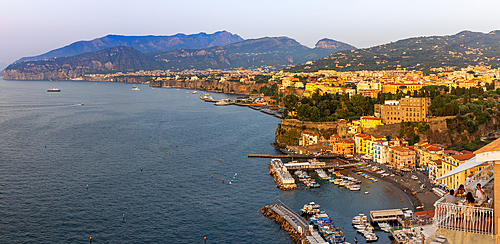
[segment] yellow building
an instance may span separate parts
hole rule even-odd
[[[333,143],[333,145],[332,152],[336,154],[353,155],[354,153],[355,142],[353,141],[347,141],[343,140],[341,141],[337,141]]]
[[[364,128],[374,128],[378,125],[382,125],[382,120],[379,118],[371,116],[364,116],[360,118],[361,123],[361,127]]]
[[[402,83],[386,83],[382,85],[382,92],[385,93],[390,93],[395,94],[399,91],[406,93],[409,91],[412,93],[410,94],[414,94],[415,91],[419,91],[423,86],[422,84],[414,83],[406,83],[408,84]]]
[[[442,179],[442,183],[444,183],[448,189],[455,189],[461,184],[465,181],[468,176],[475,174],[488,165],[481,165],[476,167],[469,169],[448,177]],[[444,157],[442,167],[442,171],[441,175],[444,175],[459,166],[476,155],[472,153],[464,154],[449,156]]]

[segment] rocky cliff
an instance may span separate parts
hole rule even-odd
[[[20,63],[15,63],[8,66],[5,70],[4,79],[9,80],[68,80],[81,78],[88,74],[102,74],[120,72],[129,72],[150,69],[158,69],[162,67],[160,63],[148,56],[130,47],[115,47],[90,53],[86,53],[68,57],[56,58],[40,61],[27,61]]]

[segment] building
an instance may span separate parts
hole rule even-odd
[[[413,95],[415,91],[419,91],[423,86],[422,84],[414,83],[387,83],[382,85],[382,89],[383,93],[387,93],[398,94],[396,93],[401,92],[405,93],[409,92]]]
[[[412,169],[415,167],[416,155],[415,151],[408,148],[409,147],[394,146],[390,148],[388,157],[389,163],[392,166],[397,169]]]
[[[335,141],[337,142],[333,143],[333,147],[332,152],[336,154],[351,155],[355,154],[354,153],[355,143],[354,141],[350,141],[344,140],[342,141]]]
[[[456,189],[461,183],[465,181],[467,177],[476,173],[485,167],[481,165],[461,172],[449,177],[442,179],[442,183],[449,189]],[[444,157],[442,168],[442,176],[449,172],[461,165],[475,156],[472,152],[468,154],[464,154],[454,155]]]
[[[415,98],[407,96],[398,101],[394,100],[386,100],[384,104],[380,106],[380,116],[383,124],[392,124],[404,122],[412,122],[425,121],[427,116],[429,115],[429,107],[431,102],[431,98]]]
[[[367,153],[366,148],[366,141],[370,139],[370,137],[371,136],[360,133],[354,135],[355,147],[355,153],[360,154],[365,154]]]
[[[330,145],[332,145],[336,142],[342,141],[341,140],[341,136],[340,138],[339,134],[334,134],[330,136],[329,141]]]
[[[360,118],[361,123],[361,127],[364,128],[374,128],[378,125],[382,125],[382,120],[379,118],[371,116],[364,116]]]
[[[438,178],[442,176],[442,170],[443,160],[439,159],[438,160],[432,161],[429,162],[428,166],[429,178],[430,182],[437,185],[438,184],[437,179]]]
[[[428,169],[430,162],[440,159],[444,152],[444,148],[442,146],[438,145],[431,145],[426,142],[420,142],[415,144],[415,149],[417,153],[417,168],[419,168],[423,170],[428,170]]]
[[[373,159],[376,163],[381,164],[387,164],[388,161],[387,158],[389,150],[389,142],[385,141],[378,141],[374,143],[373,148]]]
[[[317,144],[318,142],[318,135],[313,133],[302,133],[301,139],[300,137],[299,140],[299,145],[303,146]]]

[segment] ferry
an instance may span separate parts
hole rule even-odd
[[[48,91],[46,92],[60,92],[60,89],[56,88],[51,88],[46,90]]]

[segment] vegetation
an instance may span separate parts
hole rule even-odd
[[[285,114],[289,111],[295,111],[297,115],[292,117],[303,121],[323,122],[330,121],[335,121],[339,119],[358,119],[362,116],[373,115],[373,106],[378,100],[370,98],[358,94],[351,97],[347,94],[326,94],[320,95],[319,92],[316,92],[309,98],[304,97],[301,99],[294,95],[288,95],[284,98]]]
[[[427,73],[433,68],[445,67],[458,68],[481,64],[496,67],[500,67],[500,59],[488,59],[487,57],[500,57],[500,32],[482,33],[477,32],[463,31],[455,35],[445,36],[418,37],[401,40],[384,45],[380,45],[365,49],[361,49],[337,52],[325,58],[313,62],[315,63],[308,65],[297,65],[286,69],[286,71],[295,72],[314,72],[321,70],[354,71],[363,70],[393,70],[397,68],[403,68],[423,71]]]
[[[400,133],[399,133],[398,137],[402,137],[406,138],[409,142],[410,146],[420,141],[420,137],[419,134],[423,134],[427,132],[428,131],[430,127],[428,123],[424,122],[402,122],[401,125]]]

